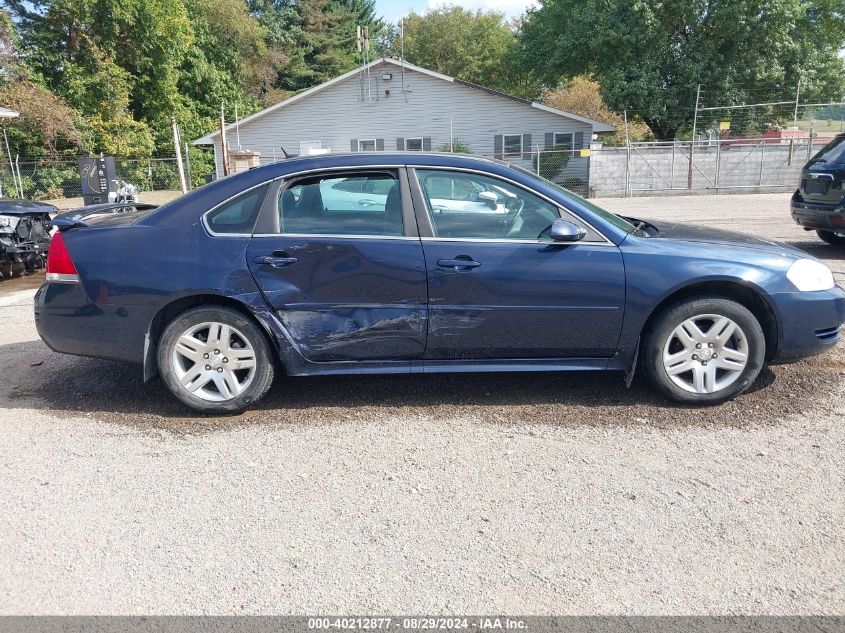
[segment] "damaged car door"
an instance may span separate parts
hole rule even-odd
[[[411,208],[408,204],[404,168],[367,169],[312,172],[286,179],[280,187],[269,232],[255,234],[249,244],[247,255],[250,271],[302,356],[310,361],[380,360],[410,361],[422,357],[426,339],[427,287],[425,263]],[[359,190],[368,187],[386,194],[371,197],[365,206],[349,196],[327,195],[327,191]]]

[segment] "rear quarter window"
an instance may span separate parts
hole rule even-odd
[[[258,215],[270,185],[266,184],[249,191],[223,204],[212,211],[206,217],[206,223],[212,232],[222,234],[252,234]]]

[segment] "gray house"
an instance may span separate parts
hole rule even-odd
[[[536,103],[514,97],[394,59],[382,58],[321,84],[227,126],[227,144],[230,149],[230,171],[238,171],[249,165],[279,160],[286,156],[330,152],[447,150],[457,140],[475,154],[522,161],[527,166],[539,166],[537,152],[548,149],[569,150],[567,172],[584,171],[589,161],[582,149],[589,148],[593,135],[613,132],[615,127]],[[195,145],[214,145],[218,177],[223,173],[220,134],[219,130],[196,140]]]

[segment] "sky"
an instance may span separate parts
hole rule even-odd
[[[536,6],[536,0],[377,0],[377,7],[379,12],[388,22],[397,22],[399,18],[413,10],[417,13],[421,13],[428,9],[444,5],[458,5],[468,9],[478,9],[502,11],[510,17],[519,15],[530,6]]]

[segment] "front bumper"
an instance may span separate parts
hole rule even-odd
[[[772,295],[777,311],[779,332],[777,349],[771,363],[790,362],[821,353],[831,348],[839,341],[841,336],[840,327],[845,321],[845,290],[837,286],[828,291],[779,293]]]
[[[791,200],[791,215],[796,223],[809,230],[824,230],[838,232],[845,232],[845,206],[841,201],[834,204],[815,203],[805,200],[797,190]]]

